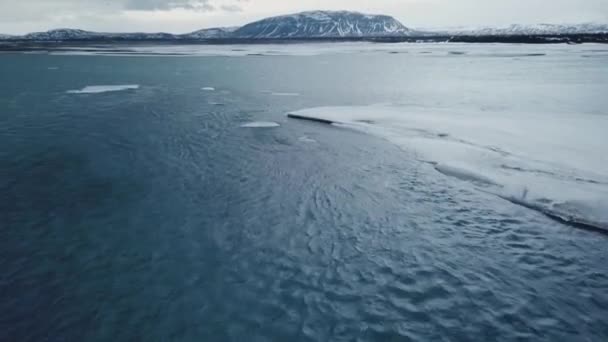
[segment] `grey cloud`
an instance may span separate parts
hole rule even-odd
[[[242,10],[242,8],[240,6],[236,5],[223,5],[220,7],[223,11],[230,12],[241,12]]]
[[[214,16],[202,17],[200,23],[196,23],[192,13],[185,22],[183,16],[177,15],[174,21],[167,20],[168,16],[151,16],[146,18],[145,12],[181,9],[200,14],[208,14],[215,13],[219,16],[243,13],[243,5],[250,0],[16,0],[0,0],[0,33],[22,34],[34,31],[41,31],[53,28],[72,27],[95,30],[121,31],[138,29],[148,31],[166,30],[179,32],[199,28],[203,26],[222,25],[213,21]],[[130,11],[141,12],[137,14],[128,15]],[[236,21],[229,23],[233,26]]]
[[[215,10],[215,7],[210,0],[126,0],[125,8],[129,10],[169,10],[178,8],[201,11],[211,11]]]
[[[149,11],[162,10],[183,9],[204,12],[209,12],[221,9],[225,11],[237,11],[241,9],[240,4],[249,0],[23,0],[15,2],[6,0],[0,0],[0,20],[9,20],[14,19],[19,20],[28,17],[34,19],[38,19],[50,16],[65,15],[80,15],[84,13],[104,13],[121,12],[125,10]]]

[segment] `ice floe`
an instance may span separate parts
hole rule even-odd
[[[87,86],[79,90],[70,90],[66,93],[73,94],[92,94],[112,92],[131,90],[139,89],[140,85],[96,85],[92,86]]]
[[[299,93],[291,92],[271,92],[270,95],[275,96],[297,96],[301,95]]]
[[[269,121],[254,121],[256,122],[252,122],[246,123],[241,125],[241,127],[246,128],[272,128],[281,126],[278,123]]]
[[[302,136],[297,139],[301,142],[308,143],[317,143],[317,141],[307,136]]]

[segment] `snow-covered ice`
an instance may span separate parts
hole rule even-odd
[[[87,86],[82,89],[78,90],[70,90],[66,93],[73,94],[92,94],[110,92],[122,91],[139,89],[139,85],[95,85],[93,86]]]
[[[435,170],[444,175],[468,182],[483,190],[510,201],[567,221],[584,224],[608,230],[608,146],[608,117],[593,114],[540,112],[490,111],[386,105],[355,107],[326,107],[306,109],[289,113],[302,118],[321,119],[339,126],[357,130],[381,137],[412,153],[419,160],[432,164]]]
[[[435,43],[402,43],[398,44],[386,43],[347,42],[343,43],[277,44],[231,45],[184,45],[174,44],[164,45],[160,44],[140,45],[125,47],[120,45],[80,46],[74,46],[45,51],[34,51],[33,53],[58,55],[68,55],[139,56],[170,57],[168,58],[195,56],[263,57],[284,56],[309,56],[347,54],[393,54],[400,57],[407,56],[408,53],[418,55],[422,54],[441,55],[447,58],[457,58],[463,56],[448,53],[452,51],[459,51],[466,48],[466,56],[495,57],[511,58],[516,57],[533,57],[567,55],[573,55],[578,56],[586,54],[589,49],[604,49],[604,44],[592,44],[570,45],[557,44],[545,45],[481,44]],[[21,53],[32,53],[25,51]]]
[[[279,124],[275,122],[259,121],[254,121],[256,122],[251,122],[241,125],[241,127],[246,128],[272,128],[281,126]]]

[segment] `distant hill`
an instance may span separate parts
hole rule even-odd
[[[235,31],[239,29],[239,27],[231,27],[227,28],[216,28],[204,29],[200,30],[190,33],[176,36],[179,38],[186,39],[209,39],[228,38],[232,37]]]
[[[568,25],[550,24],[523,25],[515,24],[504,27],[465,28],[461,28],[429,31],[430,33],[441,34],[477,36],[510,36],[533,35],[567,35],[590,34],[608,34],[608,24],[585,23],[585,24]]]
[[[13,39],[20,39],[36,41],[59,41],[82,40],[111,39],[126,40],[151,40],[176,39],[176,35],[165,33],[114,33],[94,32],[76,29],[55,29],[44,32],[38,32],[32,33],[19,37],[13,37]]]

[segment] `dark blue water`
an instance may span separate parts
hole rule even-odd
[[[287,111],[323,105],[369,104],[389,101],[416,102],[425,94],[436,102],[448,101],[444,95],[479,83],[474,74],[442,76],[442,68],[453,70],[453,62],[428,59],[415,66],[396,56],[349,55],[206,58],[0,55],[0,340],[5,341],[520,341],[606,341],[608,337],[608,239],[603,235],[560,224],[538,213],[490,196],[438,173],[409,153],[381,140],[345,129],[285,119]],[[66,94],[68,90],[103,84],[140,84],[140,89],[96,94]],[[479,62],[470,68],[498,74],[520,70],[517,65],[493,68],[497,61]],[[278,128],[241,128],[244,123],[261,120],[279,122]],[[469,95],[467,101],[483,101],[488,94]],[[432,93],[432,80],[440,81],[443,76],[447,80]],[[272,91],[297,93],[301,96],[272,96]],[[214,92],[200,90],[206,86],[216,87]]]

